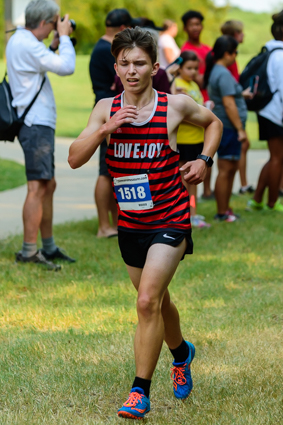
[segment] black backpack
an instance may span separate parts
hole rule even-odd
[[[240,76],[240,83],[244,89],[245,89],[251,86],[251,81],[255,76],[259,76],[257,91],[253,99],[246,99],[247,107],[249,111],[258,111],[264,108],[271,100],[273,96],[277,90],[275,92],[271,92],[268,82],[267,69],[267,64],[270,56],[273,51],[278,50],[283,50],[283,49],[279,47],[269,50],[264,46],[261,50],[259,54],[251,59],[248,63]]]
[[[18,136],[19,131],[24,122],[25,117],[31,108],[38,96],[42,88],[45,81],[45,76],[43,79],[41,86],[39,90],[20,118],[18,118],[17,114],[17,110],[12,105],[12,101],[13,99],[11,91],[10,86],[6,79],[6,73],[0,87],[0,106],[1,104],[0,113],[0,141],[8,141],[13,142],[16,136]]]

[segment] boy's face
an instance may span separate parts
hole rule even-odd
[[[136,93],[142,92],[149,85],[152,76],[156,75],[159,68],[159,63],[152,64],[151,60],[148,54],[143,50],[138,47],[134,47],[136,48],[120,51],[115,64],[115,69],[117,74],[120,78],[125,90]]]
[[[237,31],[236,33],[235,31],[234,37],[238,43],[242,43],[244,38],[244,34],[243,31]]]
[[[187,32],[189,39],[198,40],[200,36],[201,32],[203,28],[202,21],[198,18],[192,18],[188,20],[187,20],[186,24],[184,27],[185,32]]]
[[[199,61],[187,60],[184,64],[180,69],[179,72],[180,77],[184,80],[189,82],[195,79],[198,73],[199,67]]]

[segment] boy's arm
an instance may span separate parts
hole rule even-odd
[[[202,154],[210,157],[214,157],[221,140],[223,124],[213,113],[206,108],[199,105],[187,96],[180,95],[178,96],[171,96],[178,99],[173,99],[173,106],[175,106],[181,119],[190,123],[204,128],[204,145]],[[205,161],[201,159],[196,159],[198,160],[188,162],[180,169],[186,173],[184,177],[187,182],[193,184],[198,184],[204,180],[207,169],[207,165]]]
[[[118,110],[111,119],[109,119],[111,106],[113,99],[109,98],[110,99],[103,99],[97,103],[90,116],[87,126],[78,137],[70,146],[68,161],[72,169],[78,168],[85,164],[92,156],[105,138],[110,134],[117,130],[123,123],[131,123],[136,119],[138,114],[135,106],[128,105]]]

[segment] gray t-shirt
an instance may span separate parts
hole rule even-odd
[[[244,128],[247,117],[247,109],[245,101],[241,94],[243,90],[242,86],[237,82],[228,69],[223,66],[215,64],[213,68],[210,75],[208,83],[208,91],[210,99],[215,103],[215,108],[214,106],[213,112],[222,122],[224,127],[227,128],[234,129],[235,128],[229,119],[226,113],[222,100],[223,96],[234,96],[235,101],[238,111],[241,120]]]

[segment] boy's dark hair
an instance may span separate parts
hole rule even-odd
[[[184,61],[180,64],[180,68],[182,68],[185,63],[185,62],[190,61],[199,61],[199,59],[195,52],[188,50],[181,52],[180,56],[183,60]]]
[[[145,51],[149,56],[153,65],[157,60],[157,46],[155,41],[153,37],[150,32],[142,29],[138,27],[132,28],[127,28],[120,32],[116,34],[112,43],[111,52],[117,62],[117,58],[120,52],[126,50],[131,50],[136,47],[137,47]]]
[[[283,40],[283,24],[273,23],[271,27],[271,32],[275,40],[279,40],[279,41]]]
[[[106,27],[119,27],[123,25],[128,26],[132,26],[133,20],[130,14],[127,9],[123,8],[118,8],[110,11],[107,16],[106,19],[105,23]]]
[[[283,40],[283,9],[282,11],[276,14],[272,15],[273,23],[271,27],[271,32],[275,40]]]
[[[199,12],[194,10],[190,10],[184,14],[181,19],[182,19],[184,26],[186,26],[187,21],[193,18],[197,18],[198,19],[202,22],[204,20],[204,16]]]

